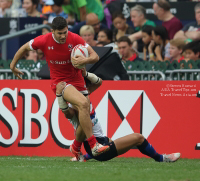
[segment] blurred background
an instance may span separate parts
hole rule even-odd
[[[105,80],[199,80],[200,64],[199,56],[200,44],[200,2],[193,0],[189,1],[183,0],[116,0],[0,0],[0,79],[15,79],[8,67],[11,61],[16,52],[23,44],[40,35],[51,32],[51,23],[56,16],[61,16],[65,18],[68,23],[68,27],[70,31],[80,35],[87,43],[93,47],[100,57],[100,61],[94,65],[87,65],[87,70],[95,73]],[[41,50],[31,51],[27,54],[18,62],[17,67],[25,72],[24,79],[49,79],[49,74],[45,59],[45,56]]]

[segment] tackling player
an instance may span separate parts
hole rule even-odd
[[[19,59],[21,59],[26,52],[39,49],[43,51],[45,55],[48,66],[50,70],[51,84],[51,88],[56,95],[56,87],[57,83],[62,81],[66,83],[64,90],[62,95],[57,94],[57,99],[62,102],[62,110],[69,108],[65,101],[63,101],[63,98],[68,102],[72,104],[78,111],[79,118],[80,124],[86,136],[90,146],[93,155],[95,156],[100,154],[105,151],[109,150],[109,146],[103,146],[98,143],[92,132],[92,125],[90,120],[89,107],[90,105],[88,99],[83,95],[87,96],[88,92],[86,88],[84,80],[82,76],[81,70],[74,68],[85,64],[98,62],[99,58],[95,51],[88,45],[85,42],[81,37],[73,33],[68,31],[68,27],[67,23],[65,19],[61,17],[55,17],[52,23],[52,32],[45,35],[39,36],[23,45],[16,53],[10,65],[10,68],[14,74],[16,76],[20,79],[23,79],[19,76],[24,74],[15,67]],[[70,58],[71,51],[77,44],[81,44],[86,46],[89,53],[89,57],[78,56]]]
[[[144,137],[144,136],[138,133],[134,133],[120,138],[113,141],[104,135],[100,124],[96,116],[94,109],[90,109],[91,110],[91,114],[90,115],[93,125],[93,132],[98,142],[104,145],[108,145],[110,146],[110,150],[99,155],[95,157],[93,157],[87,141],[88,140],[84,141],[84,146],[87,153],[87,154],[83,156],[81,152],[82,151],[77,152],[73,151],[73,146],[74,142],[70,148],[70,151],[76,156],[70,160],[73,161],[81,161],[79,162],[85,161],[88,159],[93,158],[99,161],[106,161],[123,154],[130,150],[132,147],[136,146],[139,150],[142,153],[154,159],[155,161],[160,162],[173,162],[177,161],[180,157],[180,153],[173,153],[168,155],[164,154],[160,154],[156,152],[156,151],[152,146]],[[81,126],[80,126],[77,118],[76,117],[75,111],[74,109],[70,107],[69,110],[71,115],[71,119],[70,121],[78,132],[78,134],[76,134],[76,138],[83,141],[85,137],[84,134],[82,134],[81,130]],[[101,85],[102,81],[102,80],[92,73],[83,73],[83,75],[87,75],[89,74],[89,78],[88,75],[87,77],[93,84],[89,86],[88,88],[89,92],[93,91]],[[58,83],[58,90],[62,92],[62,85]],[[91,108],[92,108],[92,104],[91,103]],[[98,84],[94,84],[95,82]]]

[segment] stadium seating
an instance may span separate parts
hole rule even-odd
[[[0,59],[0,69],[6,69],[10,68],[9,65],[10,63],[11,62]]]
[[[193,60],[189,60],[187,63],[185,60],[181,60],[179,64],[176,60],[171,63],[168,61],[163,62],[159,61],[142,61],[144,62],[134,61],[136,62],[127,61],[124,65],[127,71],[142,71],[140,70],[149,71],[160,71],[162,72],[167,76],[165,77],[169,77],[171,71],[181,69],[198,69],[200,66],[200,60],[195,61]],[[180,79],[183,80],[192,80],[191,76],[194,74],[194,80],[198,80],[197,79],[198,74],[194,72],[192,73],[179,73]],[[175,73],[173,76],[173,80],[178,80],[178,73]],[[137,77],[139,76],[133,76],[132,74],[131,79],[132,80],[139,80],[141,79]],[[142,80],[146,80],[145,76],[143,77],[144,79]],[[157,77],[159,78],[155,80],[158,80],[162,77]],[[153,80],[152,77],[153,76],[149,76],[152,78],[150,80]],[[149,78],[147,79],[148,81],[149,79]],[[166,79],[169,80],[168,78]],[[138,78],[135,78],[136,77]]]
[[[42,60],[40,61],[39,59],[36,63],[32,60],[19,60],[16,66],[18,69],[25,70],[29,71],[31,74],[31,79],[38,79],[37,74],[42,67],[46,64],[46,61]],[[0,59],[0,69],[1,70],[2,69],[6,69],[10,70],[10,63],[12,60],[5,61],[5,60]],[[12,72],[1,72],[0,70],[0,78],[1,79],[5,79],[7,73],[8,77],[6,78],[10,79],[13,79]],[[24,79],[28,79],[27,75],[26,74],[21,77]]]
[[[196,70],[200,68],[200,60],[194,61],[195,60],[190,60],[186,62],[185,60],[181,60],[179,64],[176,60],[171,63],[168,61],[163,62],[161,61],[136,61],[130,62],[132,61],[127,61],[124,65],[125,69],[128,71],[154,71],[160,71],[165,74],[166,78],[166,80],[170,80],[169,77],[171,72],[175,70],[190,70],[194,69]],[[31,79],[38,79],[37,74],[40,70],[46,63],[46,61],[42,60],[37,61],[36,63],[32,60],[19,60],[16,66],[18,68],[24,70],[28,70],[31,74]],[[184,73],[186,72],[174,73],[172,79],[173,80],[198,80],[199,73],[195,72]],[[10,69],[10,64],[11,60],[6,61],[1,59],[0,60],[0,79],[4,79],[7,77],[7,79],[13,79],[12,72],[1,72],[1,69]],[[130,80],[161,80],[161,76],[159,75],[136,75],[130,74]],[[23,75],[22,79],[28,79],[27,75]],[[5,76],[5,74],[9,75],[9,76]]]

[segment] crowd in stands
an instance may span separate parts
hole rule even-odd
[[[197,2],[194,8],[195,16],[194,21],[184,26],[178,18],[170,12],[171,5],[169,1],[165,0],[160,0],[154,1],[152,8],[158,20],[162,22],[160,25],[156,25],[156,23],[150,19],[147,19],[146,10],[142,5],[136,5],[130,9],[130,16],[131,22],[128,23],[122,12],[118,10],[109,12],[108,5],[113,6],[120,0],[39,0],[0,0],[0,17],[39,17],[43,19],[43,23],[50,26],[53,19],[57,16],[61,16],[65,18],[69,25],[69,30],[79,35],[91,46],[96,46],[100,47],[107,46],[113,46],[113,48],[117,50],[123,62],[130,61],[168,61],[172,63],[175,60],[179,62],[182,60],[189,61],[190,59],[195,60],[199,59],[200,43],[200,3]],[[45,56],[41,50],[37,50],[39,51],[30,53],[23,58],[29,60],[31,59],[35,61],[40,60],[45,60]],[[43,29],[42,34],[48,33],[49,29]]]

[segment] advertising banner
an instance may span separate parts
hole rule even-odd
[[[199,132],[200,126],[200,98],[195,96],[200,88],[200,83],[197,81],[104,81],[100,88],[90,95],[91,101],[96,109],[98,119],[101,124],[104,134],[114,140],[121,137],[135,132],[143,134],[159,153],[164,153],[181,152],[183,158],[200,158],[200,136]],[[49,80],[1,80],[0,89],[0,156],[10,155],[39,156],[72,156],[69,150],[69,146],[71,145],[74,138],[74,131],[72,126],[59,109],[54,93],[51,89]],[[122,156],[129,157],[144,157],[137,149],[133,149]]]

